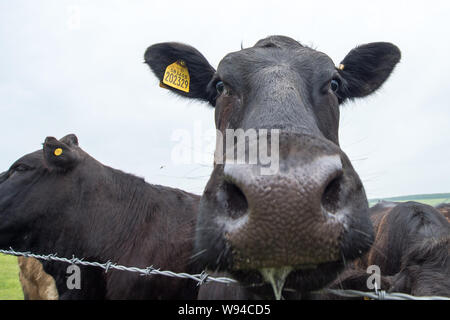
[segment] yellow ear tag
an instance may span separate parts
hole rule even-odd
[[[60,148],[58,148],[54,150],[54,155],[56,156],[60,156],[63,152],[64,151]]]
[[[344,70],[345,66],[344,64],[340,64],[338,68],[340,70]]]
[[[189,92],[190,78],[189,74],[188,69],[184,61],[180,60],[170,65],[166,68],[162,83],[166,85],[185,92]],[[162,87],[160,83],[161,88]]]

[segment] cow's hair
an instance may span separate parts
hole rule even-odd
[[[408,202],[397,205],[385,216],[385,221],[380,221],[378,228],[378,233],[375,245],[383,238],[385,238],[383,244],[388,247],[382,249],[383,253],[379,252],[380,248],[375,248],[372,253],[373,259],[370,263],[385,266],[382,270],[383,274],[389,275],[393,275],[399,271],[401,264],[401,260],[411,245],[417,241],[421,241],[429,237],[441,234],[444,232],[441,228],[442,224],[447,222],[441,215],[437,213],[433,207],[415,202]],[[421,239],[416,238],[421,236]]]
[[[450,236],[442,238],[432,238],[417,242],[407,251],[402,260],[402,269],[412,265],[425,263],[431,266],[441,266],[446,264],[448,260],[448,254],[450,247]]]
[[[299,42],[292,39],[288,37],[282,36],[270,36],[268,37],[260,40],[253,46],[255,47],[270,48],[287,48],[306,47],[303,45]]]
[[[402,265],[401,270],[394,278],[393,285],[390,291],[397,291],[408,292],[414,295],[422,296],[433,295],[439,295],[448,296],[450,293],[450,281],[448,281],[450,274],[450,262],[449,258],[450,244],[450,236],[440,238],[432,238],[417,242],[407,250],[402,259]],[[440,270],[444,272],[436,272]]]

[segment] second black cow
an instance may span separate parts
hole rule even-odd
[[[199,197],[180,190],[146,183],[143,179],[103,165],[81,149],[76,135],[69,135],[59,140],[48,136],[42,149],[24,156],[18,160],[5,172],[0,175],[0,248],[7,249],[11,247],[19,251],[29,251],[39,254],[53,254],[70,258],[74,256],[87,260],[105,263],[109,260],[122,265],[144,268],[152,265],[159,268],[176,272],[199,273],[197,269],[191,262],[193,239]],[[81,289],[68,290],[66,282],[68,264],[52,262],[44,262],[45,271],[55,277],[60,299],[194,299],[198,293],[195,281],[158,276],[143,277],[136,273],[112,270],[105,274],[103,269],[91,267],[81,267]]]

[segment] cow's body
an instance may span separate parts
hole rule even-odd
[[[91,157],[79,147],[77,138],[72,134],[62,139],[47,138],[43,149],[22,157],[6,172],[0,175],[0,247],[42,254],[56,253],[60,256],[69,258],[76,257],[103,263],[109,261],[123,265],[144,268],[150,266],[176,272],[199,272],[191,262],[193,239],[199,197],[180,190],[146,183],[143,179],[130,175],[103,165]],[[55,262],[44,262],[44,269],[55,278],[60,299],[151,299],[196,298],[196,287],[194,281],[158,276],[143,277],[135,273],[113,270],[106,273],[103,269],[92,267],[81,267],[81,289],[68,290],[67,285],[67,264]]]

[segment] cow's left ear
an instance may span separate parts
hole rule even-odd
[[[342,98],[355,98],[367,96],[375,91],[386,81],[401,58],[401,53],[398,47],[390,43],[382,42],[376,42],[360,46],[350,51],[338,67],[339,72],[344,81],[340,89]]]
[[[184,97],[207,101],[214,105],[215,94],[208,93],[207,88],[208,84],[214,76],[215,70],[201,53],[191,46],[175,42],[168,42],[151,45],[146,51],[144,56],[145,62],[150,68],[159,80],[161,86],[175,93]]]
[[[63,138],[60,141],[53,137],[47,137],[43,145],[43,149],[44,159],[46,163],[50,168],[54,168],[63,171],[69,170],[75,167],[79,161],[80,157],[77,149],[78,145],[78,138],[74,135],[68,135]]]
[[[79,145],[77,136],[74,134],[69,134],[60,139],[60,141],[70,146],[76,146],[78,147]]]

